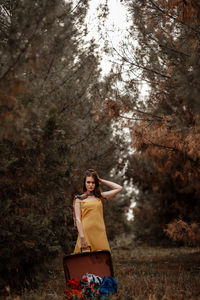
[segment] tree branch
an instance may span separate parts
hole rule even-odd
[[[27,42],[24,47],[20,52],[15,60],[12,65],[9,66],[9,67],[0,78],[0,81],[4,79],[9,73],[17,64],[20,60],[23,55],[26,51],[31,43],[34,39],[36,35],[37,30],[39,27],[41,23],[42,19],[42,18],[41,16],[40,22],[38,22],[34,32],[32,36]]]
[[[184,153],[178,149],[174,147],[167,146],[158,144],[151,141],[147,139],[146,139],[150,144],[156,147],[157,147],[170,150],[172,151],[179,152],[181,154],[185,155],[185,153]],[[192,162],[196,164],[199,164],[199,158],[198,160],[194,160],[190,157],[187,155],[187,158]]]
[[[92,129],[92,130],[88,132],[86,136],[81,139],[70,145],[68,146],[71,147],[76,146],[78,144],[85,141],[91,134],[92,132],[93,134],[95,130],[99,127],[101,123],[100,122],[93,128]]]
[[[198,31],[197,31],[192,27],[185,23],[180,20],[176,19],[178,18],[173,16],[174,15],[168,14],[167,15],[169,17],[178,23],[179,23],[187,27],[196,33],[200,34],[199,33]],[[155,4],[153,0],[149,0],[152,5],[163,14],[166,15],[166,13],[163,9],[162,9],[156,4]]]
[[[40,88],[43,88],[46,81],[48,77],[50,72],[53,65],[56,54],[55,53],[51,60],[49,67],[43,81],[42,87]]]
[[[171,77],[158,72],[154,70],[148,68],[144,66],[139,65],[130,61],[125,57],[120,54],[114,46],[113,49],[124,61],[125,61],[131,65],[138,67],[140,69],[142,69],[150,72],[160,76],[164,78],[166,78],[170,79]]]

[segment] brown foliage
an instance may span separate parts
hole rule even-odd
[[[182,241],[186,243],[190,243],[197,246],[200,246],[200,224],[195,222],[194,222],[190,224],[180,219],[177,219],[172,222],[168,224],[167,225],[167,229],[165,229],[166,234],[172,239],[177,241]]]
[[[184,132],[170,126],[170,117],[163,117],[162,122],[155,122],[151,125],[147,122],[144,121],[139,124],[136,124],[133,129],[133,147],[137,149],[137,151],[142,151],[143,155],[150,159],[153,159],[154,166],[160,173],[165,173],[167,169],[171,169],[171,175],[174,180],[180,180],[184,184],[195,184],[197,189],[200,189],[199,179],[200,169],[200,153],[199,148],[200,138],[199,117],[195,115],[193,125]],[[181,163],[181,169],[173,168],[176,164],[178,158]],[[196,167],[194,169],[193,167],[195,163]]]
[[[119,117],[120,113],[121,110],[124,109],[118,102],[110,99],[105,99],[102,104],[100,108],[99,105],[94,112],[96,114],[96,118],[98,121],[102,121],[106,119],[107,118],[115,118]]]
[[[200,164],[200,153],[199,149],[200,135],[199,74],[200,76],[199,59],[200,42],[199,37],[200,7],[199,1],[187,0],[159,0],[157,1],[130,1],[130,10],[132,14],[133,24],[130,36],[131,43],[127,42],[127,52],[123,48],[123,58],[126,54],[126,67],[129,71],[130,83],[133,77],[134,69],[137,65],[141,78],[149,85],[149,92],[143,101],[137,100],[130,111],[132,117],[132,144],[133,154],[130,160],[127,178],[132,179],[139,190],[134,209],[135,216],[133,228],[139,228],[135,235],[149,237],[154,232],[155,239],[164,228],[165,224],[169,224],[176,219],[180,219],[187,224],[198,223],[199,218]],[[141,221],[141,215],[147,220],[149,204],[154,208],[153,220],[147,224]],[[132,47],[134,43],[131,39],[138,29],[138,46]],[[133,94],[134,89],[129,87],[126,83],[127,91]],[[188,234],[188,242],[191,240]]]
[[[163,0],[159,0],[160,3],[166,11],[166,15],[167,15],[171,14],[177,18],[177,20],[185,23],[189,24],[193,22],[198,22],[199,19],[200,5],[198,2],[199,1],[191,0],[167,0],[169,1]]]

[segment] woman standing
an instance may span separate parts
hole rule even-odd
[[[110,250],[109,244],[107,238],[103,215],[103,206],[102,204],[105,199],[111,198],[117,194],[122,190],[122,186],[112,182],[99,178],[95,170],[89,168],[85,174],[83,184],[83,190],[84,194],[76,196],[75,199],[74,204],[75,220],[79,234],[74,251],[75,254],[81,252],[81,248],[85,250],[89,246],[91,247],[91,251],[102,250]],[[99,184],[104,184],[108,186],[111,190],[105,192],[101,192],[100,189]]]

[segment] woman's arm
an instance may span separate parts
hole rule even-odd
[[[87,248],[87,246],[88,246],[84,236],[83,228],[81,220],[81,205],[79,200],[75,200],[74,208],[76,223],[79,234],[80,235],[81,245],[82,248]]]
[[[113,182],[107,180],[101,179],[99,177],[99,182],[102,184],[104,184],[111,188],[112,190],[104,192],[101,193],[103,197],[107,199],[111,198],[117,194],[122,190],[122,186]]]

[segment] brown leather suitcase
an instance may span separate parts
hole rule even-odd
[[[63,264],[65,275],[66,281],[70,280],[71,279],[75,279],[80,280],[84,274],[88,273],[93,274],[99,276],[103,278],[105,276],[110,277],[114,277],[113,267],[111,255],[109,251],[107,250],[98,250],[100,251],[87,252],[89,251],[76,254],[71,254],[63,257]]]

